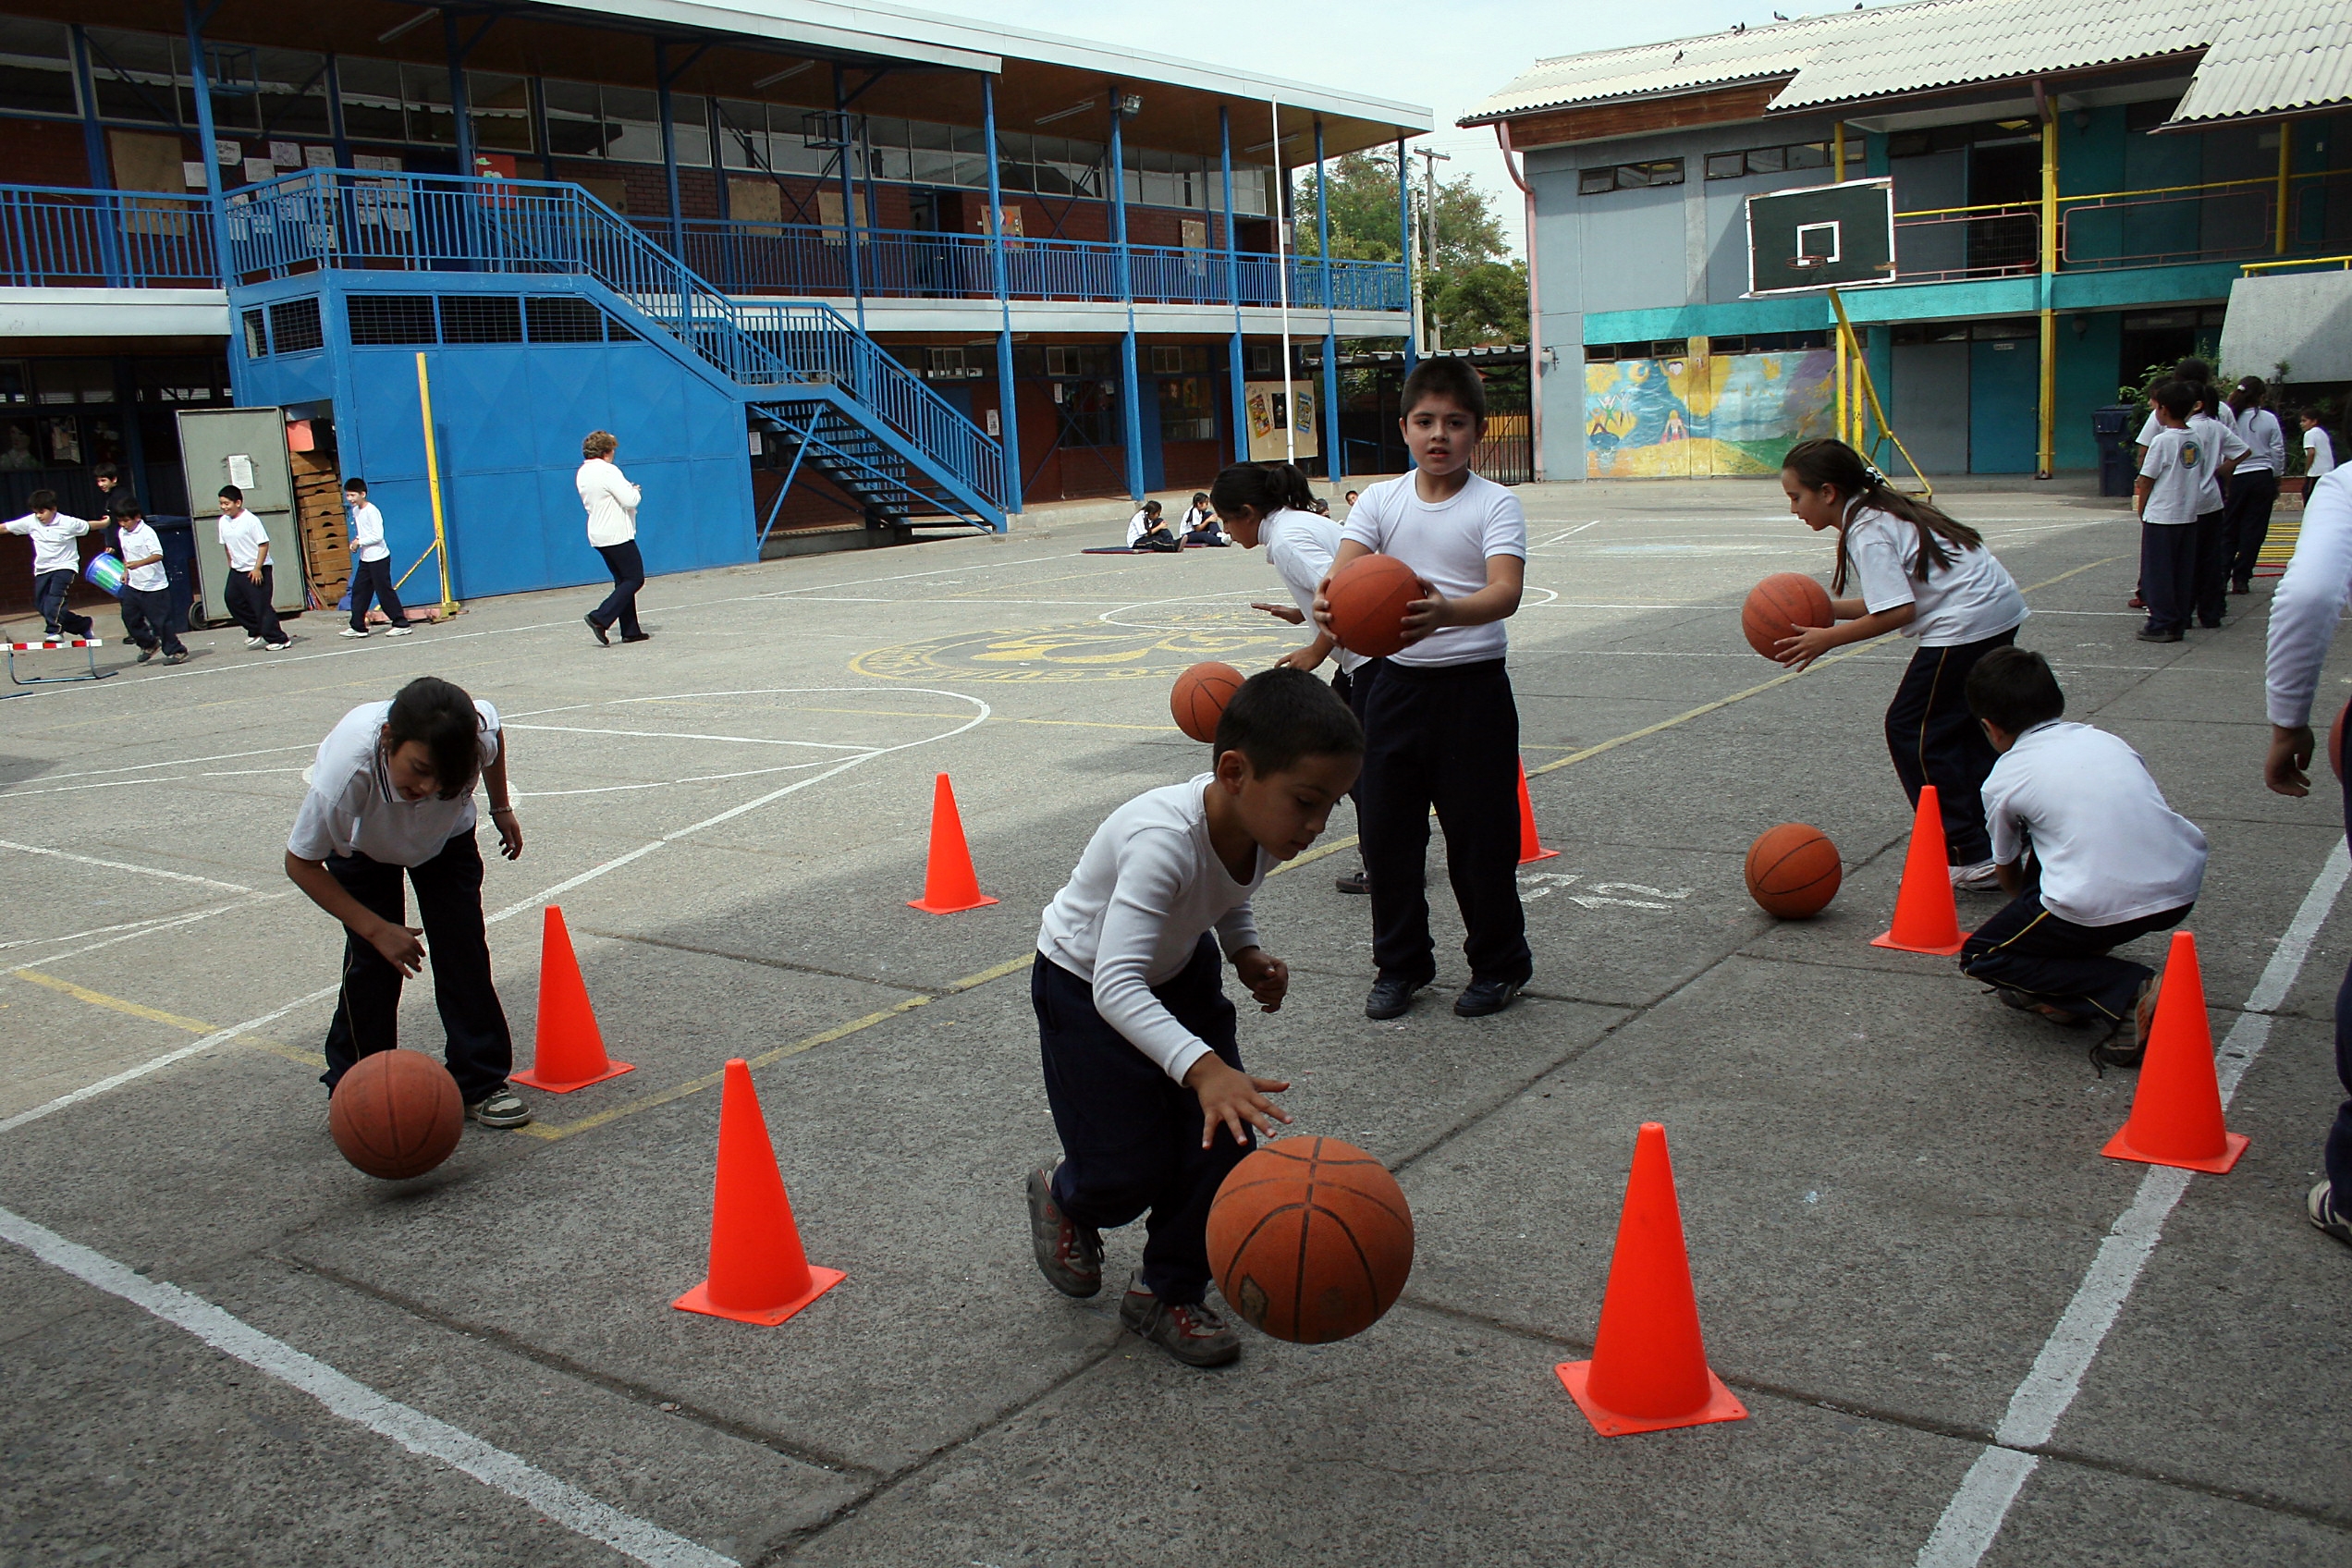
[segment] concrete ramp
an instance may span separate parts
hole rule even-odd
[[[2340,271],[2239,277],[2233,284],[2220,349],[2221,361],[2230,372],[2272,377],[2280,361],[2288,363],[2294,382],[2352,381],[2352,271]]]

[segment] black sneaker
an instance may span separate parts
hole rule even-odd
[[[600,644],[610,646],[610,640],[606,628],[594,621],[592,615],[583,616],[583,620]]]
[[[1458,997],[1453,1006],[1456,1015],[1468,1018],[1488,1016],[1503,1011],[1513,1003],[1524,984],[1488,979],[1473,981]]]
[[[1355,872],[1334,879],[1336,889],[1345,894],[1368,895],[1370,889],[1368,875],[1365,870],[1360,869]]]
[[[1367,1018],[1377,1021],[1386,1021],[1403,1016],[1411,1009],[1413,994],[1431,984],[1427,979],[1409,980],[1400,976],[1382,975],[1377,979],[1367,997],[1365,1011]]]
[[[1170,1305],[1141,1286],[1139,1273],[1131,1280],[1118,1309],[1121,1325],[1148,1341],[1158,1345],[1178,1361],[1196,1368],[1226,1366],[1239,1358],[1241,1348],[1237,1333],[1205,1303]]]
[[[156,657],[158,649],[151,647],[143,647],[139,651],[135,663],[144,665]]]
[[[465,1108],[465,1118],[486,1127],[496,1129],[510,1129],[529,1124],[533,1118],[522,1101],[506,1086],[502,1085],[481,1099]]]
[[[652,633],[641,631],[635,633],[624,634],[621,641],[625,643],[634,643],[651,640]]]
[[[2323,1179],[2309,1190],[2307,1199],[2307,1214],[2313,1225],[2327,1234],[2347,1244],[2352,1244],[2352,1221],[2334,1202],[2330,1181]]]
[[[2147,629],[2143,629],[2136,633],[2137,639],[2143,642],[2156,643],[2178,643],[2184,640],[2184,633],[2178,631],[2162,631]]]
[[[1038,1267],[1049,1283],[1064,1294],[1081,1299],[1097,1295],[1101,1287],[1102,1245],[1098,1231],[1075,1224],[1061,1210],[1052,1195],[1050,1168],[1041,1168],[1030,1172],[1026,1184],[1034,1251]]]

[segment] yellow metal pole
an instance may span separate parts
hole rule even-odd
[[[1840,121],[1833,129],[1833,143],[1834,178],[1842,183],[1846,178],[1846,160],[1845,129],[1844,122]]]
[[[1856,364],[1856,391],[1859,399],[1866,399],[1868,410],[1875,416],[1880,429],[1909,466],[1921,485],[1923,494],[1931,499],[1933,494],[1932,485],[1903,444],[1888,420],[1865,361]],[[1841,335],[1850,335],[1853,327],[1836,290],[1829,290],[1830,301],[1837,315]]]
[[[2285,255],[2289,242],[2290,194],[2293,121],[2282,120],[2279,127],[2280,141],[2276,178],[2274,254]]]
[[[2041,132],[2040,298],[2039,345],[2039,399],[2037,477],[2048,480],[2054,472],[2056,336],[2054,303],[2054,280],[2058,257],[2058,157],[2055,100],[2044,100]]]
[[[1850,433],[1847,340],[1842,325],[1833,335],[1835,406],[1834,414],[1839,440],[1847,440]],[[1838,303],[1836,290],[1829,290],[1830,300],[1838,312],[1841,325],[1844,319],[1843,306]]]
[[[437,456],[431,404],[426,354],[421,350],[415,356],[422,412],[423,443],[435,539],[434,551],[438,556],[442,610],[445,615],[455,614],[459,607],[452,595],[446,540],[443,499],[437,467]]]

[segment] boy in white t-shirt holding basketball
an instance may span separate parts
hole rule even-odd
[[[1365,1009],[1375,1021],[1401,1017],[1438,974],[1425,888],[1429,815],[1433,806],[1445,837],[1449,876],[1464,922],[1470,980],[1453,1004],[1458,1016],[1487,1016],[1509,1007],[1533,973],[1518,888],[1518,717],[1506,668],[1506,619],[1517,610],[1524,589],[1527,528],[1520,501],[1510,490],[1471,472],[1470,462],[1485,427],[1485,393],[1476,373],[1458,359],[1425,360],[1403,383],[1401,423],[1415,472],[1366,488],[1344,524],[1334,571],[1370,553],[1393,556],[1416,573],[1426,595],[1407,606],[1404,646],[1387,659],[1362,708],[1367,742],[1358,813],[1372,903],[1376,978]],[[1317,625],[1331,631],[1327,585],[1314,603]]]

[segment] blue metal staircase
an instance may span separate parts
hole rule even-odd
[[[569,184],[312,169],[233,194],[223,205],[223,245],[228,286],[328,268],[567,276],[594,285],[601,302],[651,340],[667,343],[728,386],[794,452],[862,504],[871,521],[1004,525],[1008,488],[1000,446],[837,311],[820,302],[744,303],[732,300],[582,189]]]

